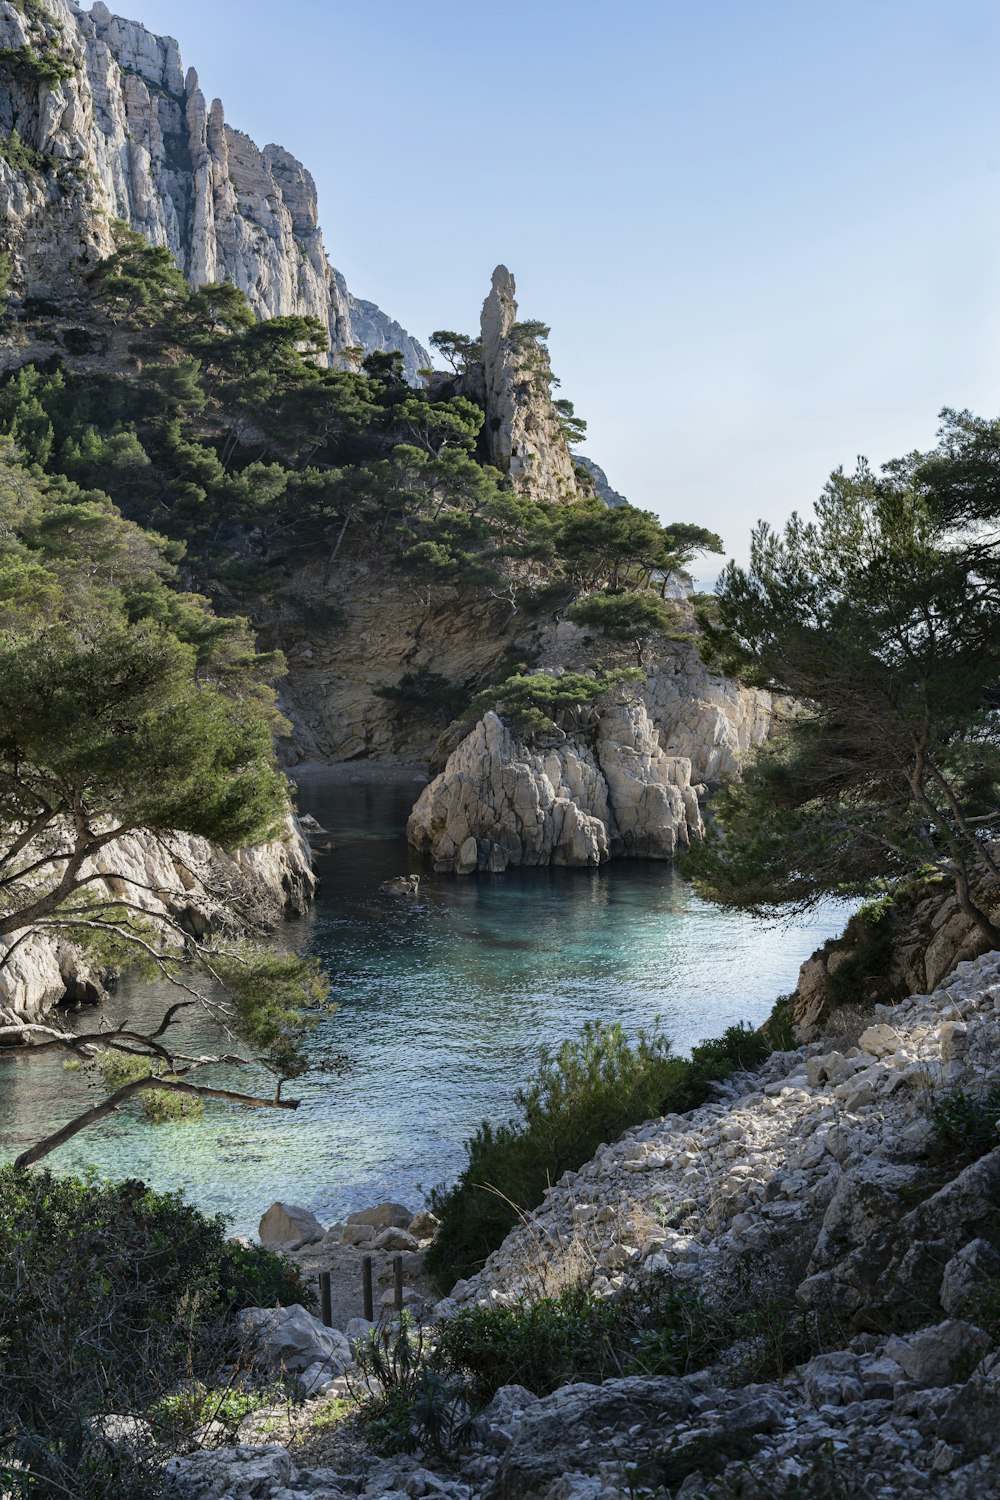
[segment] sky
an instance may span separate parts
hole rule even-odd
[[[741,561],[758,517],[780,526],[794,509],[808,511],[831,470],[864,455],[875,463],[932,443],[943,405],[995,414],[1000,404],[1000,12],[996,0],[513,0],[502,5],[457,0],[119,0],[112,8],[178,39],[208,98],[221,97],[229,124],[297,154],[316,177],[328,254],[356,294],[375,301],[423,341],[438,327],[474,331],[494,266],[503,261],[516,275],[521,316],[550,323],[553,367],[590,429],[583,448],[635,505],[716,530]]]

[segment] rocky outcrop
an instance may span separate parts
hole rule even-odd
[[[802,964],[792,1002],[792,1015],[801,1040],[811,1040],[845,1003],[869,1008],[879,1002],[933,990],[958,965],[987,951],[988,943],[980,929],[959,904],[952,883],[938,876],[901,887],[888,905],[858,912],[849,922],[842,936],[827,943]],[[1000,899],[996,890],[980,884],[975,897],[994,922],[1000,922]]]
[[[536,499],[559,502],[578,498],[578,486],[572,456],[551,396],[552,373],[546,348],[537,338],[519,336],[514,277],[502,264],[493,273],[491,290],[484,303],[481,317],[482,365],[473,367],[466,377],[466,390],[486,408],[484,431],[487,460],[502,472],[513,489]]]
[[[263,926],[304,911],[316,885],[309,849],[296,820],[289,816],[282,837],[258,847],[229,854],[192,835],[175,833],[165,837],[136,831],[107,846],[82,873],[106,876],[95,888],[143,909],[169,940],[180,930],[201,938],[215,925],[225,928]],[[21,942],[16,932],[0,942],[0,953],[11,953],[0,965],[0,1027],[42,1023],[53,1008],[62,1004],[98,1001],[104,993],[101,982],[72,944],[38,933]]]
[[[543,747],[529,748],[492,712],[488,712],[449,758],[444,771],[422,792],[407,825],[407,838],[415,848],[432,856],[436,868],[464,875],[477,870],[499,872],[511,865],[598,866],[611,857],[669,859],[703,835],[697,792],[690,783],[690,761],[665,754],[643,704],[618,704],[603,711],[586,737],[581,733]]]
[[[773,727],[776,705],[772,695],[709,672],[692,646],[666,658],[651,670],[640,692],[667,753],[687,757],[691,763],[693,779],[715,787],[736,775],[746,752],[766,741]]]
[[[589,477],[595,494],[600,501],[610,508],[616,508],[629,503],[626,497],[613,489],[606,473],[596,462],[585,456],[575,452],[571,456],[576,466],[584,469]]]
[[[316,187],[307,169],[279,145],[260,147],[226,124],[221,102],[207,103],[193,68],[184,71],[177,43],[113,15],[100,0],[87,13],[61,0],[35,0],[31,6],[0,0],[0,149],[0,241],[0,249],[13,259],[13,297],[71,302],[87,269],[112,250],[111,220],[123,220],[154,244],[167,246],[193,286],[228,280],[245,291],[258,316],[310,314],[329,329],[333,354],[353,344],[371,350],[399,349],[410,381],[431,361],[427,351],[374,304],[356,299],[328,263],[318,219]],[[8,362],[36,352],[21,345],[7,352]]]
[[[283,753],[288,763],[366,759],[406,764],[444,761],[437,747],[450,718],[476,691],[504,680],[513,661],[524,660],[548,672],[592,670],[595,654],[591,633],[570,621],[535,620],[502,596],[475,597],[449,586],[388,591],[380,568],[356,562],[339,570],[328,590],[321,587],[322,563],[300,573],[282,613],[264,621],[263,644],[282,648],[290,669],[282,687],[282,707],[295,726]],[[648,666],[646,681],[638,687],[666,754],[691,760],[691,782],[715,785],[733,775],[746,750],[768,738],[775,710],[771,696],[709,673],[692,645],[672,641]],[[429,672],[455,690],[450,703],[407,706],[380,694],[407,674]],[[336,615],[332,625],[310,623],[325,610]]]

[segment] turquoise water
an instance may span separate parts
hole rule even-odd
[[[142,1177],[157,1188],[178,1187],[204,1208],[227,1212],[240,1232],[253,1230],[263,1209],[278,1197],[308,1205],[325,1221],[389,1196],[419,1208],[426,1188],[454,1177],[463,1162],[462,1144],[484,1117],[504,1117],[516,1089],[532,1072],[540,1046],[574,1036],[587,1019],[621,1020],[631,1033],[659,1017],[679,1051],[739,1020],[760,1023],[777,995],[792,989],[801,960],[844,924],[844,909],[835,907],[785,924],[768,924],[708,907],[664,864],[622,862],[598,871],[517,871],[465,880],[432,875],[408,849],[401,833],[416,790],[411,786],[344,786],[312,776],[301,783],[299,803],[335,835],[337,852],[319,859],[322,888],[312,915],[283,929],[278,940],[323,956],[333,977],[338,1010],[315,1038],[317,1053],[347,1055],[346,1075],[310,1075],[285,1091],[303,1102],[297,1113],[208,1106],[202,1122],[154,1127],[127,1111],[86,1131],[48,1159],[60,1171],[92,1165],[106,1175]],[[66,1071],[58,1057],[0,1061],[0,1159],[10,1157],[100,1097],[87,1076]],[[93,1029],[100,1014],[157,1017],[173,994],[167,988],[129,981],[122,984],[108,1007],[73,1018],[79,1029]],[[381,895],[380,882],[409,870],[421,870],[421,893],[417,899]],[[186,1038],[208,1051],[221,1045],[209,1021],[188,1022]],[[230,1074],[229,1084],[246,1089],[249,1080]]]

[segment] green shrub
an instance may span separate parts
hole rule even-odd
[[[372,1446],[385,1455],[422,1449],[445,1463],[451,1460],[464,1437],[471,1414],[464,1387],[431,1351],[424,1330],[403,1313],[397,1326],[385,1325],[372,1329],[367,1340],[356,1345],[355,1358],[358,1370],[353,1393],[360,1399],[360,1417]]]
[[[526,738],[550,734],[563,726],[576,709],[595,706],[614,688],[642,676],[638,669],[617,669],[592,675],[568,672],[558,676],[518,671],[496,686],[485,689],[473,697],[462,719],[463,724],[471,726],[487,711],[494,710],[519,735]]]
[[[462,686],[424,667],[412,672],[404,672],[396,684],[384,684],[374,689],[375,696],[396,703],[405,709],[430,717],[443,715],[450,719],[459,711],[466,700],[467,694]]]
[[[74,70],[70,62],[51,49],[39,54],[34,51],[31,46],[26,45],[18,48],[0,48],[0,66],[5,66],[16,76],[37,84],[52,85],[73,76]]]
[[[25,1464],[20,1477],[4,1479],[14,1500],[72,1494],[82,1500],[102,1500],[145,1493],[156,1477],[149,1463],[98,1441],[102,1417],[141,1418],[181,1381],[200,1378],[210,1382],[216,1369],[236,1352],[232,1313],[245,1306],[304,1300],[297,1273],[270,1253],[226,1242],[224,1219],[206,1216],[174,1194],[156,1194],[135,1180],[111,1184],[2,1167],[0,1171],[0,1413],[0,1464]]]
[[[795,1030],[794,1009],[794,995],[779,996],[761,1030],[773,1050],[778,1051],[793,1050],[799,1045]]]
[[[163,1090],[152,1089],[141,1091],[137,1097],[145,1117],[155,1124],[172,1123],[200,1118],[204,1112],[204,1101],[194,1096],[173,1093]],[[153,1076],[153,1059],[116,1052],[106,1052],[98,1060],[97,1065],[106,1088],[111,1092],[139,1079]],[[173,1078],[171,1074],[163,1073],[164,1078]]]
[[[952,1090],[933,1109],[930,1116],[938,1147],[965,1155],[980,1156],[998,1145],[998,1129],[1000,1125],[1000,1084],[979,1095],[971,1095],[960,1089]]]
[[[661,1100],[685,1069],[683,1061],[670,1056],[668,1040],[657,1032],[630,1045],[621,1026],[587,1023],[579,1042],[566,1042],[554,1055],[543,1049],[536,1079],[514,1096],[519,1116],[497,1127],[485,1121],[468,1145],[468,1163],[457,1183],[449,1189],[439,1188],[431,1193],[431,1204],[442,1225],[428,1255],[428,1268],[445,1284],[473,1273],[519,1219],[519,1211],[539,1204],[548,1185],[589,1158],[601,1142],[612,1140],[628,1127],[658,1113]]]
[[[695,1291],[664,1276],[655,1276],[616,1297],[603,1298],[582,1287],[565,1289],[557,1296],[505,1306],[476,1306],[464,1309],[441,1326],[437,1357],[444,1368],[460,1375],[467,1382],[472,1402],[486,1404],[503,1385],[519,1383],[541,1396],[572,1380],[598,1382],[623,1375],[674,1376],[702,1367],[719,1346],[721,1331],[711,1308]]]
[[[668,1040],[658,1030],[630,1045],[620,1024],[587,1023],[578,1042],[565,1042],[555,1055],[543,1050],[536,1079],[514,1096],[519,1115],[498,1127],[485,1122],[467,1144],[468,1162],[456,1184],[432,1190],[429,1202],[442,1225],[427,1257],[428,1268],[445,1287],[476,1272],[524,1213],[540,1204],[549,1185],[590,1158],[601,1143],[615,1140],[627,1128],[668,1112],[683,1112],[705,1101],[713,1082],[724,1080],[737,1070],[757,1067],[772,1050],[768,1037],[745,1026],[730,1027],[720,1039],[695,1046],[690,1061],[670,1055]]]
[[[14,129],[8,136],[0,136],[0,157],[16,171],[28,171],[43,174],[55,167],[55,159],[25,144],[21,139],[18,131]]]

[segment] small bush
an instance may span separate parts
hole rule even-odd
[[[519,1219],[519,1211],[539,1204],[548,1185],[589,1158],[601,1142],[615,1139],[625,1128],[659,1113],[663,1098],[684,1073],[687,1064],[669,1054],[669,1041],[657,1032],[630,1045],[621,1026],[586,1025],[579,1042],[566,1042],[555,1055],[543,1050],[536,1079],[514,1096],[519,1116],[498,1127],[485,1121],[468,1145],[468,1165],[451,1189],[439,1188],[431,1193],[431,1204],[442,1225],[428,1255],[427,1266],[445,1284],[473,1273]]]
[[[1000,1084],[979,1095],[971,1095],[960,1089],[949,1092],[931,1112],[931,1119],[938,1147],[964,1155],[978,1157],[997,1146],[1000,1123]]]
[[[473,1403],[487,1403],[504,1384],[519,1383],[541,1396],[572,1380],[597,1381],[624,1375],[674,1376],[701,1367],[718,1347],[722,1332],[708,1304],[694,1291],[664,1276],[655,1276],[614,1298],[603,1298],[582,1287],[564,1289],[559,1295],[507,1306],[476,1306],[464,1309],[442,1325],[437,1356],[444,1366],[466,1379]]]
[[[383,1454],[411,1453],[420,1448],[446,1463],[454,1456],[466,1432],[471,1414],[463,1385],[430,1350],[425,1333],[404,1312],[397,1326],[386,1325],[372,1329],[367,1340],[356,1345],[355,1358],[359,1373],[353,1393],[360,1399],[360,1416],[373,1446]]]
[[[138,1098],[145,1117],[154,1124],[173,1123],[200,1118],[204,1112],[204,1101],[194,1096],[172,1093],[159,1088],[140,1091]],[[150,1058],[110,1051],[100,1057],[97,1064],[106,1088],[112,1092],[130,1083],[154,1075],[153,1063]],[[164,1073],[163,1077],[168,1079],[174,1076]]]
[[[638,669],[617,669],[592,675],[570,672],[557,676],[540,673],[515,672],[502,683],[484,690],[473,697],[462,719],[463,725],[472,726],[486,711],[493,710],[521,737],[530,739],[539,735],[548,735],[558,731],[577,710],[595,706],[613,689],[642,676]]]
[[[705,1102],[712,1083],[725,1080],[735,1071],[757,1067],[773,1050],[767,1035],[742,1024],[729,1028],[721,1038],[695,1046],[690,1061],[670,1055],[668,1040],[658,1031],[629,1044],[621,1025],[587,1024],[578,1042],[566,1042],[556,1055],[543,1051],[536,1080],[514,1096],[521,1115],[496,1128],[487,1121],[467,1144],[468,1164],[454,1187],[433,1189],[429,1201],[442,1226],[427,1255],[427,1266],[444,1287],[477,1271],[526,1210],[537,1207],[551,1182],[590,1159],[599,1144],[616,1139],[628,1127],[669,1112],[684,1112]]]
[[[415,671],[403,673],[396,684],[384,684],[374,689],[375,696],[398,704],[402,708],[431,718],[443,716],[450,719],[460,710],[468,696],[462,686],[424,667]]]
[[[780,997],[775,1003],[770,1014],[761,1031],[769,1043],[772,1050],[777,1051],[793,1050],[799,1045],[795,1030],[794,1011],[794,995]]]
[[[174,1194],[156,1194],[137,1181],[109,1184],[2,1167],[0,1171],[0,1413],[0,1475],[12,1462],[22,1466],[3,1479],[13,1500],[40,1500],[72,1493],[79,1500],[108,1500],[154,1492],[155,1465],[141,1442],[111,1447],[101,1436],[103,1418],[133,1421],[135,1430],[146,1433],[149,1410],[182,1382],[200,1379],[211,1385],[216,1369],[238,1352],[231,1315],[244,1306],[303,1300],[297,1273],[270,1253],[226,1242],[224,1219],[207,1217]]]

